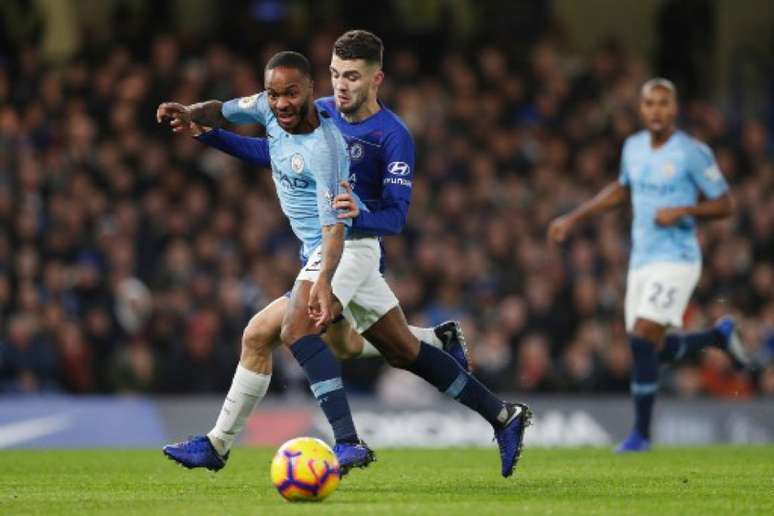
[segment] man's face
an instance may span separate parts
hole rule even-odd
[[[377,89],[383,78],[383,73],[377,65],[367,63],[364,59],[344,60],[333,54],[330,67],[332,85],[337,109],[342,113],[349,114],[357,112],[359,108],[376,94]]]
[[[313,92],[312,81],[300,71],[294,68],[278,67],[265,71],[264,83],[270,108],[282,128],[289,132],[293,132],[308,114]]]
[[[643,121],[647,129],[652,132],[659,133],[667,130],[673,127],[677,114],[677,104],[675,96],[673,92],[666,88],[658,86],[654,86],[643,93],[640,102],[640,110]]]

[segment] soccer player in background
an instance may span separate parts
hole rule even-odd
[[[591,217],[630,202],[633,208],[632,243],[625,301],[625,318],[633,360],[631,390],[635,412],[634,428],[628,436],[615,450],[619,452],[648,451],[651,445],[651,416],[658,385],[658,368],[660,363],[673,363],[710,345],[726,351],[738,366],[749,365],[749,358],[740,339],[734,320],[728,316],[721,318],[709,330],[693,333],[666,333],[669,327],[682,327],[684,312],[701,273],[701,256],[696,230],[698,220],[724,218],[733,214],[733,202],[726,182],[709,147],[675,128],[678,111],[677,90],[671,81],[657,77],[645,83],[641,89],[640,112],[646,129],[629,137],[623,145],[619,178],[573,211],[552,221],[548,230],[549,240],[562,243],[577,224]]]
[[[350,180],[356,193],[369,209],[358,212],[349,193],[338,196],[336,207],[347,210],[341,217],[353,217],[352,225],[361,235],[386,236],[400,233],[405,225],[410,200],[414,158],[414,146],[410,134],[400,119],[378,101],[378,90],[383,79],[382,64],[383,47],[381,40],[370,32],[357,30],[345,33],[336,42],[331,64],[331,76],[336,96],[317,100],[315,105],[329,113],[347,141],[352,162]],[[281,324],[290,299],[288,294],[272,302],[250,320],[243,335],[241,356],[232,384],[214,428],[205,436],[197,436],[185,442],[165,447],[165,453],[187,467],[204,467],[217,471],[224,466],[230,449],[255,406],[265,395],[271,379],[272,365],[271,351],[279,344]],[[244,122],[244,111],[250,113],[250,98],[232,100],[224,105],[216,100],[187,107],[172,103],[159,106],[158,118],[172,118],[173,131],[186,132],[198,123],[217,127],[199,136],[200,140],[260,166],[270,166],[269,140],[242,137],[216,128],[227,121]],[[418,339],[446,350],[467,370],[469,365],[464,338],[457,322],[450,321],[433,328],[410,328]],[[379,352],[365,341],[344,319],[329,326],[324,336],[340,357],[372,356]],[[299,180],[291,175],[285,180],[290,184]],[[308,258],[302,251],[302,264]],[[248,114],[247,123],[255,123]]]

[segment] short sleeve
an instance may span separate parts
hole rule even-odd
[[[622,186],[629,187],[630,185],[630,179],[627,172],[628,168],[627,159],[628,140],[624,144],[622,149],[619,168],[619,172],[618,181]]]
[[[687,167],[690,178],[696,185],[705,197],[712,199],[718,198],[728,192],[728,185],[716,161],[712,150],[704,144],[700,143],[695,143],[691,148],[687,156]]]
[[[251,96],[230,100],[224,103],[221,110],[222,114],[229,122],[237,124],[252,124],[257,123],[266,126],[271,114],[265,91]]]

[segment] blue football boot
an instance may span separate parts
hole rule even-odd
[[[339,463],[341,475],[342,477],[348,473],[353,467],[363,468],[368,466],[371,462],[375,461],[375,453],[362,440],[357,443],[338,443],[334,446],[333,451],[336,456]]]
[[[224,467],[229,456],[228,451],[225,456],[221,456],[215,449],[207,436],[195,436],[186,441],[178,443],[167,445],[163,447],[163,453],[169,458],[185,467],[190,469],[203,467],[212,471],[218,471]]]
[[[721,348],[729,355],[737,369],[749,368],[753,365],[753,361],[746,349],[742,341],[737,324],[731,316],[725,316],[716,321],[712,328],[722,335],[722,339]]]
[[[633,430],[624,441],[623,441],[614,449],[615,453],[645,452],[650,450],[651,447],[650,440],[642,436],[637,430]]]
[[[436,335],[443,344],[443,350],[450,354],[460,365],[466,372],[472,372],[469,352],[461,326],[459,321],[446,321],[433,328]]]
[[[506,408],[508,411],[508,416],[504,425],[495,431],[495,436],[499,449],[501,460],[501,473],[503,477],[507,477],[511,476],[520,458],[525,430],[531,423],[532,413],[527,405],[518,403],[506,403]]]

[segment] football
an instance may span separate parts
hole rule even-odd
[[[286,442],[277,451],[272,461],[271,468],[271,480],[280,495],[289,501],[321,501],[335,491],[340,481],[340,470],[338,460],[328,445],[319,439],[307,437],[299,437]]]

